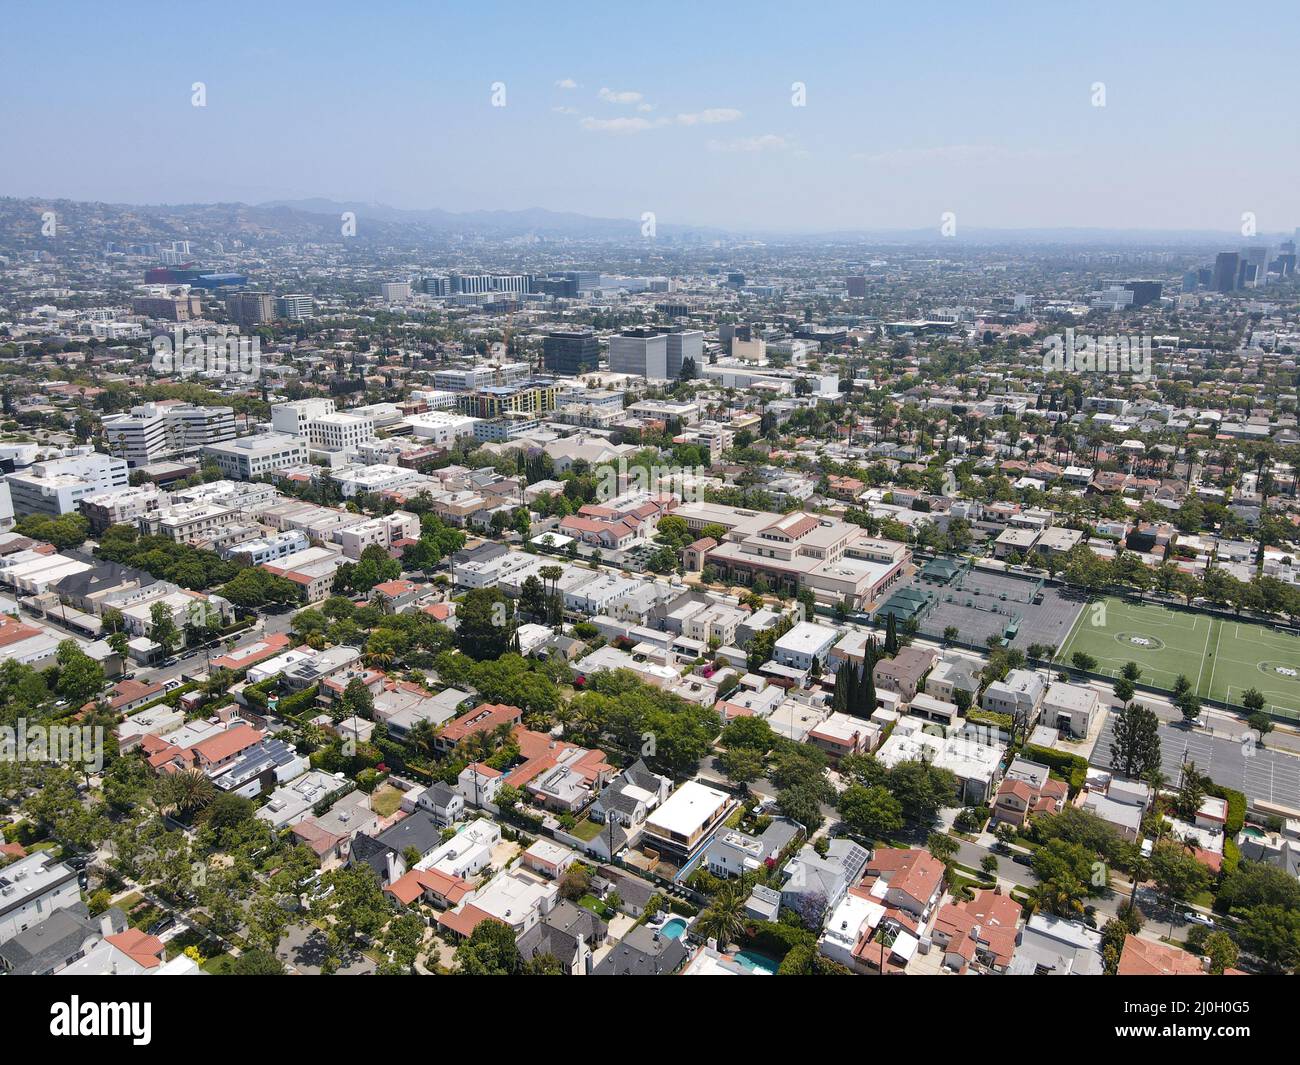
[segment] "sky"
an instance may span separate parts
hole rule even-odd
[[[1260,232],[1289,232],[1300,223],[1300,141],[1295,90],[1300,38],[1300,3],[1162,2],[1065,4],[804,2],[605,4],[276,2],[216,4],[48,2],[7,6],[0,44],[0,195],[139,203],[247,202],[315,197],[457,211],[541,207],[590,215],[769,232],[936,228],[948,214],[959,228],[1238,229],[1250,211]],[[196,82],[202,82],[205,106],[193,106]]]

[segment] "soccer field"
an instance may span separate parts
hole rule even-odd
[[[1143,669],[1142,681],[1169,690],[1180,673],[1189,678],[1198,696],[1240,705],[1243,692],[1253,687],[1265,695],[1266,704],[1294,715],[1300,712],[1300,638],[1256,623],[1218,618],[1110,597],[1090,603],[1081,613],[1058,659],[1068,663],[1074,652],[1083,651],[1098,660],[1098,672],[1116,676],[1127,661],[1134,661]]]

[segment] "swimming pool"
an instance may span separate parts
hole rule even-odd
[[[674,917],[665,922],[660,930],[663,935],[673,939],[681,939],[687,927],[687,922],[679,917]]]
[[[745,968],[760,974],[775,974],[777,970],[777,962],[768,956],[749,950],[741,950],[734,955],[735,960]]]

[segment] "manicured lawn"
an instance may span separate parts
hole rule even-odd
[[[235,959],[227,953],[205,960],[200,967],[203,971],[211,975],[229,975]]]
[[[578,823],[572,831],[572,834],[585,842],[589,842],[597,837],[604,828],[603,824],[597,823],[589,819],[585,819]]]
[[[609,912],[608,908],[601,901],[591,894],[586,894],[579,899],[579,904],[595,913],[602,918],[608,917]]]
[[[371,796],[372,809],[383,818],[389,817],[399,808],[403,794],[396,788],[385,784]]]

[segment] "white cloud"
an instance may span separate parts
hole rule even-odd
[[[700,124],[717,124],[735,121],[743,117],[743,113],[737,109],[727,108],[713,108],[698,112],[678,114],[676,119],[679,124],[689,126]]]
[[[642,93],[634,91],[616,91],[603,86],[598,92],[598,98],[608,103],[621,104],[633,104],[641,102],[644,98]]]
[[[710,141],[707,146],[711,151],[724,152],[744,152],[753,153],[757,152],[786,150],[790,145],[786,138],[775,134],[767,134],[752,137],[738,138],[728,141]]]
[[[577,82],[569,78],[566,78],[555,81],[555,87],[565,90],[573,90],[579,87]]]

